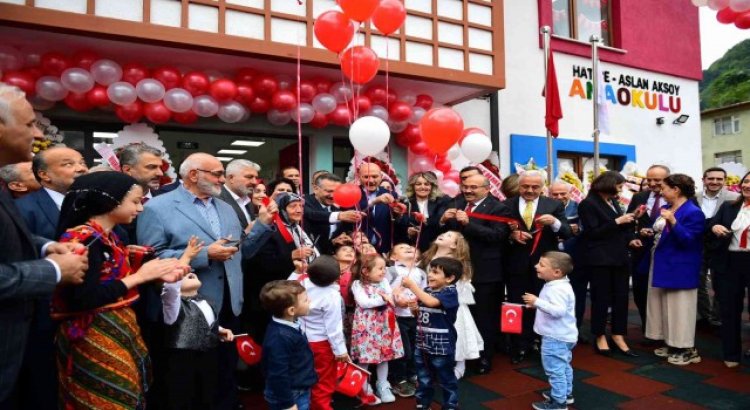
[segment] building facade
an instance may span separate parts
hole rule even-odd
[[[701,113],[701,126],[703,162],[704,168],[732,162],[741,164],[747,163],[750,158],[750,102],[744,102],[724,107],[706,110]]]

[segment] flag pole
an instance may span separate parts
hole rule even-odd
[[[546,91],[548,72],[548,65],[550,50],[550,44],[551,30],[550,26],[541,26],[540,33],[543,37],[544,63],[544,75],[545,93]],[[547,164],[546,170],[547,174],[546,182],[549,187],[553,178],[553,151],[552,136],[550,130],[547,128],[546,135],[546,142]]]
[[[590,40],[592,47],[592,86],[593,118],[594,130],[593,134],[594,146],[594,156],[593,173],[594,177],[598,176],[600,172],[600,165],[599,138],[600,134],[599,125],[599,118],[598,89],[599,85],[598,66],[598,48],[600,40],[600,37],[596,35],[591,35]]]

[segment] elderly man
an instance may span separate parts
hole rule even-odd
[[[391,212],[390,204],[395,202],[393,195],[386,189],[381,187],[382,177],[382,170],[377,164],[365,162],[360,165],[358,169],[358,175],[362,191],[362,197],[359,205],[359,209],[367,214],[363,227],[369,241],[375,246],[379,253],[389,252],[392,245]],[[393,212],[399,214],[398,210],[394,207]]]
[[[120,148],[116,154],[120,163],[121,171],[137,180],[144,188],[146,192],[142,201],[144,204],[153,197],[160,188],[161,179],[164,175],[162,169],[162,151],[143,143],[133,143]]]
[[[345,232],[351,230],[353,224],[360,220],[363,214],[355,210],[342,211],[333,204],[333,193],[342,182],[340,178],[334,174],[324,173],[318,175],[314,182],[312,195],[307,195],[304,206],[304,216],[303,225],[305,230],[315,243],[321,254],[333,254],[336,239]]]
[[[634,213],[636,217],[636,226],[637,232],[634,238],[630,243],[632,264],[631,269],[633,297],[641,318],[641,328],[645,330],[646,314],[646,307],[648,288],[648,279],[651,260],[651,251],[653,244],[653,234],[652,225],[660,215],[662,205],[667,204],[661,195],[662,182],[670,173],[670,169],[663,165],[652,165],[647,171],[645,178],[650,191],[640,192],[634,195],[627,209],[627,213]]]
[[[508,218],[510,213],[507,207],[489,193],[489,180],[482,175],[472,175],[463,180],[461,186],[462,193],[450,202],[439,223],[447,230],[455,230],[461,232],[469,244],[473,276],[472,281],[476,289],[475,298],[477,303],[471,307],[473,316],[483,339],[485,348],[480,359],[478,370],[481,375],[490,372],[499,321],[500,306],[503,299],[503,244],[507,241],[510,229],[506,222],[489,220],[478,216]]]
[[[568,239],[572,234],[566,218],[564,205],[559,201],[541,195],[545,182],[543,175],[538,171],[527,171],[519,174],[519,196],[509,198],[503,202],[510,209],[511,217],[518,222],[514,225],[518,227],[511,234],[511,243],[506,260],[506,284],[509,303],[523,303],[522,296],[526,293],[539,294],[544,282],[537,278],[535,266],[542,254],[548,251],[557,251],[560,240]],[[517,364],[524,360],[531,349],[535,336],[533,330],[535,311],[531,309],[524,309],[523,332],[518,336],[511,336],[512,363]]]
[[[258,250],[270,231],[271,214],[276,211],[276,205],[272,202],[268,208],[262,206],[257,221],[247,236],[243,236],[243,228],[230,205],[214,198],[219,195],[225,181],[223,164],[217,159],[206,153],[197,153],[189,156],[184,160],[179,169],[183,184],[170,192],[156,197],[147,203],[138,223],[138,236],[143,244],[155,247],[159,257],[179,257],[184,251],[192,235],[205,244],[204,248],[190,264],[203,283],[198,294],[207,300],[217,313],[220,326],[238,331],[238,317],[242,311],[243,297],[243,279],[240,259],[252,257]],[[232,409],[237,403],[235,373],[237,357],[233,346],[222,346],[220,350],[217,408]]]
[[[735,201],[739,194],[725,189],[726,171],[718,167],[713,167],[705,170],[703,174],[703,192],[697,195],[697,200],[706,218],[706,223],[715,215],[719,208],[725,201]],[[704,255],[700,279],[700,286],[698,290],[698,314],[701,319],[716,327],[721,325],[718,300],[712,298],[709,292],[709,287],[712,283],[715,291],[717,286],[712,279],[709,271],[712,240],[707,240],[704,246]]]
[[[22,365],[27,358],[27,337],[34,313],[36,299],[50,296],[58,284],[79,284],[83,282],[83,276],[88,267],[87,255],[77,255],[71,252],[80,246],[59,244],[31,234],[6,188],[4,181],[0,185],[0,272],[0,315],[2,322],[0,329],[0,409],[24,407],[37,408],[34,400],[38,393],[35,385],[25,381],[17,382]],[[0,83],[0,167],[32,160],[31,146],[34,139],[43,137],[35,124],[35,117],[33,109],[19,89]],[[45,259],[40,259],[40,253],[47,255]]]
[[[226,171],[226,181],[221,190],[220,198],[232,207],[238,218],[243,229],[247,229],[253,218],[252,202],[251,198],[254,187],[257,185],[259,172],[261,168],[257,163],[243,159],[235,159],[227,164]]]
[[[27,161],[14,164],[10,164],[0,168],[0,179],[5,183],[13,198],[17,199],[41,189],[41,186],[34,176],[32,169],[32,165],[31,161]]]

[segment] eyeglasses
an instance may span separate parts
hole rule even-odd
[[[208,173],[217,178],[220,178],[225,176],[225,171],[221,170],[222,171],[212,171],[200,169],[196,169],[197,171],[204,172]]]

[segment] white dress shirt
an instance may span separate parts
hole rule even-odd
[[[731,251],[740,252],[750,252],[750,247],[746,248],[740,247],[741,241],[743,235],[750,235],[750,230],[748,229],[750,226],[750,205],[745,205],[743,204],[737,216],[730,226],[732,234],[732,238],[728,249]],[[750,244],[750,237],[747,237],[748,244]]]
[[[429,218],[428,205],[429,201],[430,200],[427,199],[423,200],[417,200],[417,206],[419,211],[425,218]]]
[[[717,211],[717,207],[721,193],[721,191],[712,197],[707,195],[705,191],[703,191],[702,196],[701,204],[701,208],[707,220],[713,217]]]
[[[418,285],[420,289],[424,289],[427,285],[426,273],[421,269],[415,266],[411,268],[399,263],[388,268],[386,274],[392,290],[400,286],[404,277],[408,276]],[[410,309],[396,306],[395,311],[396,316],[401,317],[413,317]],[[410,290],[404,287],[400,295],[402,298],[415,299],[416,295]]]
[[[42,188],[46,191],[56,205],[59,211],[61,209],[63,201],[64,201],[65,195],[56,191],[53,190],[46,187]]]
[[[249,223],[252,219],[251,216],[245,207],[250,203],[251,203],[251,199],[246,195],[244,198],[237,195],[225,185],[224,186],[227,190],[235,201],[239,206],[245,216],[246,219]]]
[[[178,319],[181,306],[180,300],[181,294],[180,287],[181,289],[182,280],[172,283],[165,283],[163,286],[161,297],[163,305],[164,324],[171,325]],[[190,303],[196,304],[203,314],[204,317],[209,326],[212,326],[216,319],[214,311],[206,300],[191,300]]]
[[[533,328],[534,332],[544,337],[549,337],[563,342],[576,343],[578,339],[578,332],[575,314],[575,297],[568,277],[546,282],[539,295],[534,305],[537,309],[537,312]]]
[[[527,202],[524,198],[519,196],[519,214],[523,217]],[[555,218],[555,222],[550,226],[553,232],[558,232],[561,227],[561,222]],[[539,198],[537,197],[532,203],[532,216],[536,216],[537,207],[538,209]],[[534,229],[532,225],[532,230]]]
[[[343,306],[343,301],[340,293],[339,286],[335,283],[325,287],[321,287],[312,283],[308,277],[301,282],[305,288],[310,301],[310,309],[308,315],[300,318],[300,323],[309,342],[329,341],[334,354],[338,356],[347,353],[347,349],[343,329],[343,318],[342,314]]]

